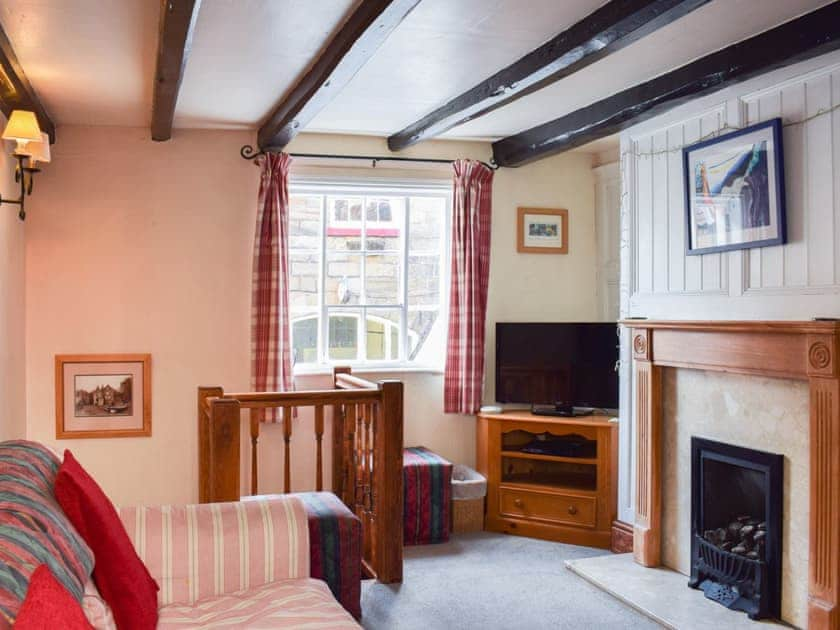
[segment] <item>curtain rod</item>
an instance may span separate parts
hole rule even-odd
[[[288,153],[293,157],[328,159],[341,159],[370,161],[375,168],[378,162],[392,161],[399,162],[434,163],[447,164],[451,164],[455,160],[445,159],[423,158],[417,158],[386,156],[352,155],[321,154],[311,153]],[[251,145],[243,145],[240,150],[240,154],[243,159],[253,159],[265,154],[267,152],[262,150],[257,150]],[[489,163],[482,161],[480,162],[492,170],[496,170],[500,167],[491,159]]]

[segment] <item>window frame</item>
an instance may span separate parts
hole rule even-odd
[[[448,329],[451,254],[452,189],[450,180],[405,180],[366,178],[343,178],[293,177],[289,185],[289,195],[321,195],[318,273],[318,305],[311,307],[311,312],[321,320],[318,327],[316,362],[300,362],[294,365],[294,372],[301,374],[319,373],[340,365],[348,365],[362,371],[392,371],[403,370],[443,372],[445,352],[434,365],[408,359],[410,349],[408,315],[408,269],[409,255],[410,197],[431,197],[444,199],[444,205],[441,229],[441,250],[438,254],[441,267],[438,313],[443,319],[444,327]],[[386,198],[400,197],[405,200],[402,222],[392,219],[389,223],[402,232],[400,250],[372,251],[367,249],[368,224],[365,208],[362,208],[362,221],[352,223],[359,228],[360,249],[351,251],[361,257],[360,279],[365,283],[366,257],[372,254],[394,254],[400,256],[399,301],[395,304],[329,305],[325,297],[329,216],[328,198],[341,195]],[[367,360],[367,317],[369,311],[400,311],[400,338],[399,359]],[[343,312],[358,316],[357,344],[359,360],[331,359],[329,355],[329,315]],[[293,344],[293,321],[304,309],[297,312],[290,307],[289,326],[290,338]],[[290,249],[290,253],[316,253],[316,250],[296,250]],[[411,255],[431,256],[433,252],[416,252]],[[421,308],[412,310],[434,310]]]

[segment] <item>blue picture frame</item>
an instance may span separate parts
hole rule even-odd
[[[782,128],[782,118],[776,118],[682,148],[686,227],[686,255],[696,255],[785,244],[786,240],[786,214]]]

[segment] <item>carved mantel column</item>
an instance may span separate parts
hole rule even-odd
[[[808,335],[808,373],[810,388],[810,476],[809,629],[840,630],[840,379],[838,375],[838,344],[836,335]]]
[[[632,338],[636,385],[635,407],[636,411],[637,453],[635,522],[634,529],[634,557],[637,562],[648,567],[658,566],[661,562],[661,445],[662,429],[661,406],[661,368],[653,364],[652,332],[647,329],[635,329]]]

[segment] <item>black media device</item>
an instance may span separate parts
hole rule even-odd
[[[531,404],[534,414],[563,416],[586,415],[596,409],[618,409],[618,342],[616,323],[496,323],[496,401],[503,403]]]

